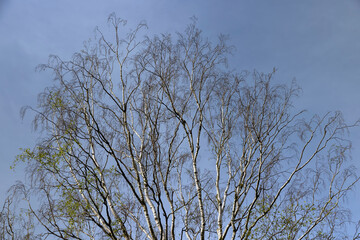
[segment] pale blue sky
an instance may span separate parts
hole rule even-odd
[[[92,37],[95,26],[105,29],[107,16],[112,12],[127,20],[132,26],[145,19],[149,26],[149,34],[154,33],[183,31],[191,16],[196,16],[200,27],[209,38],[215,38],[219,33],[230,34],[230,43],[237,48],[231,60],[231,65],[239,70],[256,70],[268,72],[274,67],[278,68],[277,81],[289,82],[295,77],[304,91],[298,102],[299,108],[306,108],[311,113],[324,113],[330,110],[341,110],[350,123],[360,118],[360,0],[303,0],[299,1],[277,0],[215,0],[106,0],[102,1],[88,0],[0,0],[0,190],[0,203],[8,187],[18,179],[22,179],[23,172],[19,169],[14,173],[8,169],[21,147],[32,146],[38,135],[30,130],[30,116],[21,121],[18,110],[25,105],[36,105],[37,94],[45,87],[51,85],[51,76],[47,73],[37,73],[33,70],[37,64],[46,62],[49,54],[56,54],[65,59],[70,57],[74,52],[80,50],[84,40]],[[352,162],[360,168],[360,131],[356,130],[352,136],[354,147]],[[348,201],[354,212],[354,218],[360,219],[360,186]]]

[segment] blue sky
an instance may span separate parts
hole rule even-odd
[[[214,38],[221,33],[230,35],[230,44],[235,46],[236,50],[231,58],[231,65],[239,70],[254,70],[268,72],[277,67],[276,82],[290,82],[294,77],[303,89],[303,94],[297,103],[298,109],[306,108],[311,113],[323,113],[333,110],[341,110],[350,124],[360,117],[360,0],[303,0],[299,1],[277,0],[216,0],[106,0],[102,1],[88,0],[0,0],[0,183],[0,204],[8,187],[18,179],[22,179],[24,174],[19,168],[15,173],[8,168],[21,147],[32,146],[38,135],[30,130],[31,117],[27,117],[22,121],[19,115],[20,108],[25,105],[36,105],[37,94],[45,87],[51,85],[51,74],[34,72],[36,65],[46,62],[49,54],[55,54],[66,59],[81,48],[84,40],[92,37],[96,26],[107,30],[106,18],[114,11],[118,16],[128,20],[130,25],[134,25],[144,19],[149,25],[149,34],[156,33],[182,31],[189,22],[190,17],[194,16],[198,17],[198,24],[208,38]],[[360,169],[360,132],[358,128],[351,136],[354,146],[352,162]],[[360,186],[349,199],[349,204],[353,210],[355,220],[360,218]]]

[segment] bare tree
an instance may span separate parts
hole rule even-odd
[[[28,240],[33,240],[41,238],[42,234],[35,233],[35,229],[33,216],[28,210],[23,208],[19,203],[22,202],[18,198],[18,192],[16,188],[17,186],[21,186],[21,184],[17,184],[10,188],[8,193],[9,193],[5,200],[2,208],[0,212],[0,239],[7,240],[15,240],[19,239]]]
[[[227,70],[226,59],[231,50],[222,35],[216,45],[204,38],[195,23],[189,25],[184,32],[173,36],[166,34],[138,41],[136,36],[145,27],[143,23],[122,38],[124,21],[111,14],[109,21],[114,29],[113,42],[98,30],[99,37],[67,62],[53,55],[47,64],[39,67],[44,70],[51,70],[54,74],[54,85],[40,94],[38,108],[23,108],[35,111],[34,127],[42,130],[42,138],[33,149],[25,149],[18,159],[27,163],[28,183],[17,185],[17,193],[25,199],[29,211],[40,227],[43,239],[51,236],[61,239],[312,239],[344,238],[340,230],[350,215],[341,206],[342,200],[359,179],[346,161],[351,144],[344,137],[350,126],[345,124],[339,112],[314,117],[307,121],[304,111],[296,112],[291,103],[300,91],[294,82],[291,86],[272,84],[273,73],[263,74],[258,72],[237,74]]]

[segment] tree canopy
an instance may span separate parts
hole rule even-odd
[[[26,163],[27,181],[12,186],[0,216],[0,239],[7,239],[343,239],[348,237],[343,229],[350,220],[348,211],[342,205],[345,196],[359,179],[354,168],[347,161],[352,143],[345,138],[351,126],[345,123],[340,112],[311,117],[304,111],[298,111],[293,104],[301,89],[295,83],[275,85],[273,78],[275,73],[245,72],[238,73],[227,68],[227,57],[232,51],[223,35],[214,43],[205,38],[194,22],[186,27],[185,31],[174,36],[167,34],[139,39],[138,35],[147,26],[141,23],[134,29],[126,32],[125,22],[112,14],[108,20],[113,29],[113,37],[107,37],[97,29],[97,37],[69,60],[64,60],[57,56],[51,56],[48,63],[38,68],[53,72],[54,83],[40,94],[37,108],[25,107],[22,112],[35,111],[34,127],[43,133],[34,148],[25,149],[16,159]],[[13,204],[19,204],[23,209],[15,208]]]

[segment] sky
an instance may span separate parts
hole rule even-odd
[[[44,72],[35,72],[37,64],[46,63],[50,54],[54,54],[68,60],[74,52],[81,50],[84,41],[92,37],[96,26],[102,29],[108,29],[107,18],[114,11],[117,16],[127,20],[131,27],[145,19],[149,27],[148,34],[183,31],[193,15],[198,18],[198,25],[206,36],[213,40],[221,33],[230,36],[229,44],[235,47],[230,64],[239,71],[244,70],[266,72],[270,72],[274,67],[278,69],[275,81],[289,83],[295,78],[304,91],[295,105],[300,109],[307,109],[310,114],[323,114],[328,111],[341,110],[347,122],[352,123],[360,118],[360,0],[304,0],[300,1],[272,0],[129,0],[0,0],[0,205],[9,186],[23,179],[24,173],[21,167],[14,172],[10,168],[20,148],[31,147],[39,136],[37,132],[31,131],[31,115],[27,116],[22,120],[19,113],[21,107],[27,105],[36,106],[37,94],[51,84],[51,74]],[[350,137],[353,142],[352,163],[360,169],[360,129],[355,129]],[[353,212],[353,218],[360,220],[360,185],[347,201]]]

